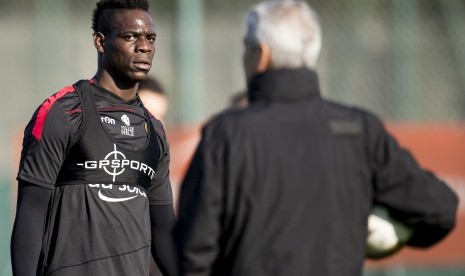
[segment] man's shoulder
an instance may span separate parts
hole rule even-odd
[[[74,85],[69,85],[62,88],[52,95],[47,98],[41,105],[38,110],[37,115],[37,119],[43,119],[47,118],[50,113],[63,113],[65,117],[72,117],[76,115],[82,113],[81,101],[79,96],[76,92],[76,89]]]
[[[269,116],[269,112],[274,112],[269,106],[266,102],[262,102],[251,104],[245,107],[230,107],[216,114],[213,119],[220,121],[224,120],[229,121],[248,121],[255,117]]]
[[[42,113],[46,113],[50,111],[53,106],[58,103],[62,107],[65,112],[70,111],[69,108],[74,108],[76,104],[80,104],[80,99],[76,91],[76,85],[83,80],[70,85],[65,86],[44,100],[42,104],[39,107],[39,111],[42,110]]]
[[[41,104],[40,109],[45,110],[49,110],[55,103],[59,102],[63,102],[63,100],[69,99],[73,99],[75,95],[76,97],[75,88],[73,85],[69,85],[60,89],[56,92],[47,98],[46,97],[45,101]]]
[[[373,131],[376,129],[380,130],[384,128],[384,124],[379,116],[373,112],[367,109],[361,107],[355,106],[350,105],[333,101],[325,100],[326,108],[328,109],[329,119],[346,120],[359,121],[364,127],[365,131]]]
[[[247,132],[250,130],[257,130],[261,124],[263,126],[263,119],[269,115],[269,114],[263,111],[267,109],[259,105],[252,105],[254,106],[242,107],[233,107],[216,114],[207,121],[204,126],[202,131],[204,135],[210,133],[219,137],[224,137]]]
[[[33,121],[33,125],[31,134],[38,140],[42,140],[41,139],[44,129],[47,122],[53,124],[54,119],[60,120],[63,116],[67,117],[74,112],[78,111],[82,111],[80,107],[80,101],[78,96],[75,92],[75,89],[73,85],[69,85],[60,89],[56,92],[44,100],[40,106],[36,110],[32,119]]]
[[[209,122],[209,124],[218,124],[226,122],[243,121],[247,122],[257,117],[259,121],[262,116],[269,116],[269,113],[274,111],[268,109],[266,104],[262,105],[258,104],[244,108],[229,108],[215,115]],[[360,118],[372,120],[380,120],[378,115],[371,111],[365,108],[329,100],[323,99],[322,101],[324,109],[328,117],[351,118]]]
[[[338,102],[330,100],[324,100],[325,103],[330,115],[332,116],[345,117],[343,116],[350,117],[378,117],[375,114],[367,109],[357,106]]]
[[[251,107],[244,107],[246,108],[238,107],[232,107],[224,110],[216,114],[207,122],[206,126],[221,125],[225,124],[238,123],[242,121],[247,121],[247,117],[248,118],[255,115],[256,113],[255,108]]]
[[[63,87],[53,94],[46,99],[39,108],[42,109],[49,110],[56,104],[58,104],[66,115],[72,115],[76,113],[82,113],[81,99],[77,92],[81,88],[82,84],[86,82],[91,82],[86,79],[82,79],[72,84]]]
[[[365,121],[382,123],[380,117],[374,112],[362,107],[337,102],[328,100],[325,100],[326,109],[328,110],[328,113],[331,118],[344,118],[349,119],[351,118]]]
[[[162,137],[165,136],[165,132],[164,127],[162,122],[153,115],[146,109],[148,116],[152,125],[154,129],[157,134],[158,135]]]

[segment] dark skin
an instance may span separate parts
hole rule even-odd
[[[105,34],[97,32],[94,37],[94,44],[98,52],[98,69],[96,75],[92,78],[96,84],[115,94],[126,101],[133,100],[136,96],[138,88],[138,83],[146,78],[151,66],[155,51],[155,26],[151,17],[148,13],[142,10],[121,10],[116,12],[115,22],[116,26],[109,34]],[[171,243],[171,229],[175,222],[174,212],[172,204],[164,206],[150,206],[150,211],[152,238],[151,253],[163,275],[177,275],[176,269],[174,247]]]
[[[155,28],[152,19],[148,13],[142,10],[118,10],[116,16],[116,26],[109,34],[96,33],[94,37],[94,44],[98,52],[98,70],[93,79],[95,83],[127,101],[135,98],[139,82],[145,79],[150,69],[155,50]],[[45,221],[52,190],[28,183],[20,181],[19,185],[17,211],[11,244],[13,275],[38,275],[42,269],[42,263],[40,258]],[[171,241],[171,230],[175,222],[174,210],[172,205],[152,205],[150,209],[150,218],[152,239],[151,250],[153,256],[164,275],[177,275],[175,257],[174,246]]]
[[[145,79],[151,67],[152,61],[155,51],[155,26],[151,17],[148,13],[142,10],[122,10],[116,12],[116,27],[108,34],[97,32],[94,37],[94,44],[98,52],[98,69],[96,74],[93,78],[96,84],[114,93],[126,101],[135,99],[139,82]]]

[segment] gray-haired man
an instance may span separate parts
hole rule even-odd
[[[415,229],[409,245],[425,247],[440,241],[454,226],[458,198],[446,185],[429,173],[421,169],[409,153],[398,146],[394,138],[387,132],[377,117],[363,110],[334,103],[321,98],[317,75],[314,70],[321,46],[321,31],[317,15],[304,2],[286,1],[274,1],[258,4],[248,13],[245,45],[244,64],[248,82],[250,104],[247,108],[225,112],[212,119],[204,129],[202,139],[182,187],[176,232],[182,275],[285,275],[350,276],[361,275],[365,251],[367,232],[367,219],[374,204],[385,206],[395,218]]]

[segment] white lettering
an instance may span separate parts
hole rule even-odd
[[[119,168],[121,165],[120,166],[121,160],[117,159],[115,159],[111,161],[111,168]]]
[[[122,166],[120,167],[124,167],[129,165],[130,163],[130,161],[126,159],[125,159],[123,160],[122,161]]]
[[[138,161],[132,160],[131,159],[130,168],[134,170],[138,170],[139,168],[140,163]]]
[[[108,166],[110,164],[109,160],[100,160],[99,163],[99,169],[103,169],[101,168]]]
[[[104,123],[115,125],[116,122],[115,119],[111,118],[107,116],[101,116],[101,121]]]
[[[84,163],[84,167],[87,169],[96,169],[97,167],[97,161],[87,161]]]
[[[126,191],[133,194],[137,195],[130,198],[134,198],[139,195],[140,195],[144,197],[147,197],[146,192],[138,187],[137,186],[125,185],[118,185],[118,190],[123,192]],[[100,188],[99,191],[99,197],[104,200],[102,196],[108,199],[108,197],[101,195],[100,194],[103,188],[104,189],[112,189],[113,185],[114,184],[87,184],[89,187],[94,188]],[[129,198],[114,198],[114,202],[117,202],[126,200]]]
[[[146,174],[147,174],[146,169],[147,171],[148,167],[146,164],[142,163],[140,167],[140,171],[145,173]]]
[[[134,136],[134,127],[126,126],[121,126],[121,134],[128,136]]]
[[[92,170],[97,169],[102,169],[109,175],[113,176],[113,182],[115,182],[116,176],[120,175],[125,171],[126,167],[128,167],[133,170],[139,171],[144,174],[153,179],[155,175],[155,171],[151,167],[144,163],[140,162],[136,160],[128,160],[122,152],[116,150],[116,145],[114,145],[115,150],[107,154],[104,159],[100,160],[94,160],[86,161],[82,163],[78,163],[75,165],[88,169]],[[94,185],[105,185],[103,184],[91,184]],[[112,187],[107,185],[105,186],[110,188]]]
[[[149,173],[147,174],[152,180],[155,174],[155,172],[152,168],[148,167],[149,169]]]

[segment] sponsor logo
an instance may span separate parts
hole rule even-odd
[[[114,186],[113,184],[88,184],[89,187],[93,188],[97,188],[99,189],[98,193],[98,197],[102,200],[108,202],[122,202],[131,200],[140,196],[145,197],[147,197],[145,192],[139,188],[137,187],[126,185],[115,186],[115,190],[123,192],[127,192],[131,195],[127,197],[114,197],[106,195],[105,196],[106,192],[101,192],[104,191],[113,190]]]
[[[114,125],[116,124],[116,120],[113,118],[106,116],[101,116],[101,122],[108,124]]]
[[[125,125],[121,125],[121,134],[123,135],[130,136],[134,136],[134,127],[131,126],[129,117],[125,114],[121,117],[121,119]]]
[[[144,163],[136,160],[128,160],[122,152],[118,151],[114,143],[114,150],[108,153],[103,160],[91,160],[76,164],[89,170],[104,170],[108,174],[113,177],[113,182],[115,182],[117,176],[123,173],[127,169],[139,171],[147,175],[151,179],[155,176],[155,171],[151,167]]]

